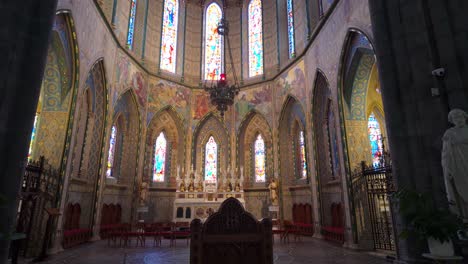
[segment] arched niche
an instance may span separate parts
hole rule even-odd
[[[321,224],[324,226],[332,226],[337,216],[332,214],[330,210],[333,204],[343,204],[342,200],[343,196],[341,187],[343,178],[340,174],[340,161],[338,147],[338,143],[336,121],[336,116],[334,104],[328,82],[325,76],[321,71],[317,71],[316,75],[312,106],[312,115],[315,147],[316,169],[319,186],[319,193],[322,213],[321,214]],[[343,218],[343,215],[338,216]]]
[[[151,182],[151,185],[154,185],[166,187],[175,187],[175,181],[178,165],[182,169],[184,166],[184,147],[185,138],[183,132],[183,124],[181,119],[175,110],[171,107],[166,107],[157,113],[151,120],[146,133],[145,148],[145,163],[143,175],[145,181]],[[155,144],[157,137],[163,132],[167,142],[166,145],[166,156],[165,160],[167,171],[166,169],[164,182],[154,182],[152,181],[155,150]]]
[[[229,139],[226,127],[224,125],[221,120],[212,113],[208,113],[201,121],[196,129],[194,137],[192,164],[199,175],[204,176],[204,168],[205,150],[206,144],[212,135],[217,145],[217,151],[218,155],[217,159],[218,165],[218,177],[226,172],[229,162]]]
[[[117,128],[117,139],[115,151],[116,151],[114,165],[118,174],[114,177],[119,184],[130,185],[133,183],[136,176],[136,170],[138,153],[140,126],[140,117],[137,105],[136,97],[132,89],[129,89],[120,96],[115,105],[112,117],[113,116],[107,139],[109,141],[111,134],[111,129],[114,124]],[[106,161],[108,157],[108,151],[106,151]],[[109,142],[107,143],[108,148],[109,150]]]
[[[72,158],[72,176],[78,178],[91,181],[98,176],[100,166],[101,154],[103,147],[104,124],[107,107],[107,94],[105,73],[104,68],[104,64],[102,60],[98,60],[93,66],[89,72],[85,83],[84,90],[78,98],[77,109],[77,117]]]
[[[238,135],[238,146],[237,157],[238,168],[242,167],[244,176],[244,187],[248,188],[256,186],[267,186],[270,178],[274,176],[273,169],[273,151],[272,132],[264,116],[252,109],[246,116],[242,123],[241,123]],[[266,158],[265,162],[266,172],[266,181],[255,183],[255,155],[254,144],[259,134],[261,135],[264,141]]]
[[[383,139],[386,134],[385,130],[384,111],[381,95],[380,84],[373,47],[366,36],[358,30],[353,30],[348,33],[342,53],[341,74],[342,77],[341,82],[342,87],[339,91],[338,96],[342,128],[345,133],[344,142],[347,149],[345,157],[345,168],[348,173],[359,167],[361,161],[365,161],[368,165],[372,164],[373,156],[369,139],[368,128],[368,121],[370,114],[374,112],[380,125]]]
[[[70,13],[66,11],[62,11],[55,16],[49,45],[41,88],[38,106],[36,112],[35,136],[30,145],[30,160],[37,160],[40,156],[44,156],[52,167],[59,169],[64,175],[68,157],[71,135],[72,122],[75,112],[75,104],[78,87],[78,81],[77,72],[79,68],[79,58],[73,19]]]
[[[309,162],[307,162],[307,136],[308,134],[306,130],[305,114],[299,101],[292,96],[289,95],[286,99],[283,105],[279,121],[279,143],[280,171],[281,175],[280,176],[283,180],[283,184],[289,185],[306,184],[310,176]],[[299,134],[302,130],[305,143],[305,159],[307,163],[307,172],[306,178],[302,177],[302,172],[299,167],[298,161],[299,153]]]

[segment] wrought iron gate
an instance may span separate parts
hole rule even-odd
[[[395,251],[395,234],[393,226],[391,201],[389,195],[395,191],[392,175],[392,169],[391,165],[383,165],[379,167],[367,166],[363,163],[360,169],[355,172],[352,179],[352,188],[355,207],[355,214],[358,223],[361,223],[363,230],[370,225],[373,239],[374,249],[388,250]]]
[[[31,162],[27,165],[22,179],[19,199],[18,212],[16,221],[16,232],[26,234],[26,239],[20,244],[20,253],[24,256],[30,257],[39,255],[41,251],[45,233],[48,216],[44,209],[54,207],[57,190],[59,183],[59,172],[47,165],[45,160],[42,156],[38,162]]]

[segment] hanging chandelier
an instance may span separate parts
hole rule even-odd
[[[212,80],[209,86],[205,82],[204,90],[210,94],[210,100],[212,105],[216,106],[216,108],[220,113],[221,117],[223,117],[229,106],[233,105],[235,96],[239,93],[240,89],[238,84],[237,77],[234,66],[228,33],[229,29],[228,23],[223,13],[222,18],[218,24],[217,29],[217,33],[225,38],[228,48],[228,56],[230,60],[230,69],[234,78],[234,83],[230,85],[229,84],[226,77],[226,73],[221,73],[218,81]]]

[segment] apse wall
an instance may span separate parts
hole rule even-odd
[[[284,23],[282,31],[272,30],[270,26],[278,22],[285,23],[285,16],[274,20],[270,16],[276,8],[270,5],[273,1],[266,1],[264,13],[267,25],[265,29],[265,80],[255,78],[250,85],[243,87],[234,104],[224,117],[229,143],[227,163],[232,168],[238,167],[237,153],[238,149],[237,137],[242,122],[252,109],[263,116],[272,132],[272,161],[268,165],[271,176],[285,177],[288,172],[280,169],[279,128],[280,115],[288,95],[296,98],[304,112],[307,152],[307,157],[309,180],[298,183],[289,182],[282,187],[287,198],[283,204],[284,216],[291,219],[293,203],[312,203],[314,224],[320,229],[322,213],[327,213],[326,208],[321,208],[318,190],[318,176],[315,170],[316,156],[314,152],[312,121],[312,97],[317,69],[322,71],[330,86],[333,110],[338,113],[338,91],[341,86],[340,72],[346,35],[350,29],[359,29],[372,39],[368,7],[366,1],[341,0],[331,7],[328,12],[318,21],[318,15],[310,14],[312,29],[304,29],[305,21],[298,18],[297,58],[288,58]],[[171,106],[180,118],[182,124],[179,128],[186,136],[182,146],[184,150],[183,169],[188,172],[194,159],[194,132],[206,116],[213,113],[207,93],[199,89],[200,73],[202,9],[192,1],[188,1],[186,10],[191,10],[183,15],[186,22],[185,51],[183,63],[178,63],[176,75],[158,72],[160,37],[160,19],[162,2],[158,0],[147,2],[152,11],[148,16],[145,52],[143,57],[143,48],[130,51],[124,46],[128,23],[129,1],[119,1],[116,12],[118,20],[113,27],[109,20],[108,6],[102,10],[92,1],[70,1],[60,0],[57,8],[71,10],[75,20],[78,41],[80,49],[79,90],[84,91],[87,73],[98,59],[102,59],[107,79],[108,103],[107,119],[111,121],[118,98],[129,89],[133,91],[136,101],[136,108],[141,119],[140,138],[145,139],[148,126],[152,118],[163,108]],[[150,186],[150,194],[152,218],[156,220],[170,220],[172,212],[171,204],[176,187],[173,180],[168,186]],[[127,175],[134,179],[122,195],[118,185],[112,193],[116,196],[135,198],[145,168],[145,140],[140,140],[137,149],[137,166],[133,175]],[[246,205],[259,218],[267,216],[268,195],[267,182],[262,185],[248,190]],[[341,179],[336,187],[342,195],[346,213],[346,230],[350,234],[351,226],[342,148],[340,148]],[[239,59],[244,52],[237,41],[241,32],[235,27],[246,25],[233,19],[232,40],[233,50],[237,68],[242,69]],[[103,149],[108,150],[111,122],[107,122],[104,135],[105,141]],[[229,11],[227,16],[240,17],[240,10],[246,5],[240,5]],[[131,217],[128,207],[123,206],[123,214]],[[308,48],[305,39],[311,38],[312,44]],[[339,144],[341,147],[341,131],[337,131]],[[110,1],[96,1],[107,6]],[[336,128],[340,127],[339,118],[336,118]],[[140,36],[135,36],[135,44],[139,41]],[[103,153],[103,160],[107,159],[107,153]],[[305,48],[306,54],[298,54]],[[249,80],[244,79],[244,84],[249,84]],[[278,8],[278,12],[284,12],[283,8]],[[103,161],[101,171],[105,169]],[[77,130],[74,126],[74,137]],[[100,177],[105,177],[101,172]]]

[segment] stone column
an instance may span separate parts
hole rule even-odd
[[[386,116],[386,124],[393,163],[393,174],[399,187],[405,187],[424,192],[430,192],[438,204],[446,206],[444,187],[440,157],[441,145],[441,138],[448,125],[446,116],[449,109],[456,108],[468,109],[468,101],[467,84],[468,68],[463,66],[468,60],[467,45],[468,21],[463,16],[468,13],[468,4],[461,0],[445,1],[433,0],[393,1],[369,0],[370,10],[376,53],[382,88],[382,95]],[[421,258],[421,253],[426,250],[426,244],[419,244],[413,239],[399,240],[397,246],[400,259],[411,262]],[[430,72],[439,67],[446,68],[446,76],[434,77]],[[401,231],[403,222],[396,213],[397,233]],[[438,88],[439,96],[431,94],[431,88]]]
[[[0,5],[0,12],[3,17],[3,21],[0,25],[0,56],[3,61],[0,65],[0,192],[2,202],[0,202],[0,231],[1,235],[0,242],[0,263],[6,263],[9,249],[9,241],[4,239],[4,235],[12,231],[15,221],[18,192],[21,178],[24,172],[29,143],[43,75],[48,46],[48,42],[56,9],[57,0],[27,0],[23,1],[7,0]]]

